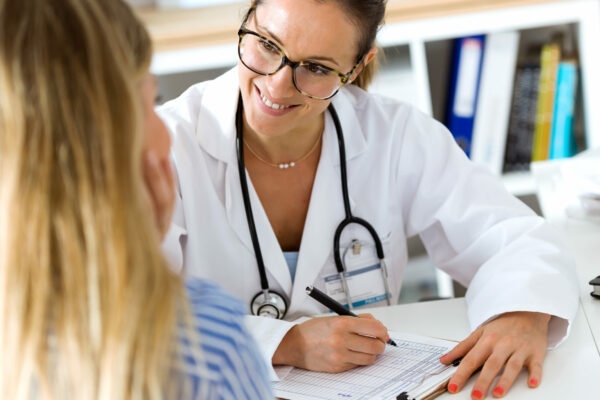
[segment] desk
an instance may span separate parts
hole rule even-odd
[[[576,260],[576,267],[580,288],[581,305],[596,344],[598,353],[600,354],[600,300],[594,298],[589,294],[593,288],[589,285],[589,281],[600,274],[600,224],[579,220],[571,219],[566,217],[550,219],[550,223],[554,226],[564,235],[566,243],[574,255]]]
[[[575,399],[598,399],[597,386],[600,381],[600,356],[582,308],[580,308],[573,324],[570,336],[562,345],[548,353],[545,363],[541,385],[536,389],[528,389],[527,384],[527,371],[522,372],[507,396],[508,399],[556,400]],[[469,335],[465,299],[456,299],[401,305],[371,309],[365,312],[370,312],[391,330],[408,332],[458,341]],[[453,395],[446,393],[437,398],[451,400],[470,399],[470,395],[475,379],[471,378],[466,386],[459,394]]]

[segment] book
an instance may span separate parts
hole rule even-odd
[[[449,97],[446,119],[446,125],[455,138],[458,144],[468,156],[470,155],[474,121],[480,81],[485,39],[485,35],[477,35],[455,39],[453,54],[453,65],[451,71]]]
[[[540,65],[536,63],[526,63],[517,67],[515,78],[514,88],[506,144],[503,172],[525,171],[529,169],[532,152],[537,106],[540,69]]]
[[[555,102],[553,116],[549,159],[568,158],[575,154],[576,150],[575,139],[573,132],[573,122],[577,82],[577,65],[575,61],[565,61],[559,63],[557,78]]]
[[[486,36],[478,100],[476,107],[472,140],[471,158],[474,162],[484,165],[495,174],[501,174],[504,162],[504,154],[509,122],[514,79],[519,45],[519,32],[514,31],[492,33]]]
[[[560,49],[559,45],[555,43],[543,45],[541,53],[541,64],[537,108],[533,147],[532,152],[532,161],[539,161],[548,159],[549,155],[550,143],[551,127],[554,109],[554,103],[556,91],[556,85],[558,66],[560,58]]]
[[[298,368],[282,366],[274,368],[281,381],[273,383],[274,393],[279,398],[294,400],[337,400],[346,398],[356,400],[384,400],[393,399],[416,400],[428,399],[444,391],[448,381],[458,367],[454,365],[446,366],[440,363],[439,358],[451,350],[458,343],[446,340],[398,332],[389,332],[390,337],[396,342],[397,347],[387,345],[384,353],[380,354],[373,365],[359,367],[340,373],[329,373],[309,371]]]

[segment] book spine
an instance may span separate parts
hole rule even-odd
[[[458,144],[469,157],[471,150],[471,145],[479,85],[480,81],[485,37],[481,35],[457,38],[454,45],[454,53],[451,83],[446,122],[448,128],[454,136]]]
[[[514,91],[508,132],[506,144],[505,159],[503,171],[508,172],[528,170],[531,160],[533,136],[534,135],[538,95],[540,69],[539,65],[530,64],[518,67],[516,74]]]
[[[555,99],[554,116],[552,127],[550,154],[550,159],[566,158],[575,154],[573,130],[573,120],[577,80],[577,67],[575,62],[560,62],[558,70],[557,86]]]
[[[486,38],[478,100],[475,117],[473,132],[471,158],[475,162],[484,165],[493,172],[497,174],[501,174],[504,158],[504,153],[509,122],[511,102],[519,42],[519,33],[514,31],[489,34]]]
[[[532,161],[548,160],[549,154],[551,129],[554,107],[554,103],[556,88],[556,84],[558,65],[560,57],[560,47],[556,44],[548,44],[543,46],[541,54],[541,67],[539,89],[537,109],[532,157]]]

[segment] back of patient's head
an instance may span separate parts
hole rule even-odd
[[[117,399],[158,398],[163,387],[174,324],[174,309],[182,283],[164,266],[142,178],[142,107],[140,84],[147,71],[152,51],[147,33],[122,0],[0,0],[0,399]]]

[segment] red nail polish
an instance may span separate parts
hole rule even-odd
[[[477,390],[473,390],[471,394],[471,396],[477,398],[475,399],[480,399],[482,398],[482,394],[481,391]]]
[[[456,393],[457,389],[457,385],[455,384],[449,384],[448,387],[448,391],[451,393]]]
[[[529,381],[529,384],[532,386],[537,386],[538,384],[538,383],[537,379],[533,378],[532,377]]]
[[[499,386],[497,387],[493,390],[493,393],[499,396],[502,396],[504,394],[504,390],[500,387]]]

